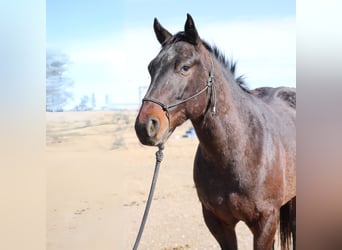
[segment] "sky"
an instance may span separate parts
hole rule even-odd
[[[251,89],[262,86],[296,86],[296,2],[292,0],[285,1],[277,0],[267,0],[256,1],[252,0],[236,1],[213,0],[209,1],[187,0],[124,0],[98,0],[94,1],[68,0],[46,0],[46,48],[60,51],[68,56],[71,62],[67,74],[74,82],[74,100],[70,102],[68,106],[72,107],[79,103],[82,96],[95,94],[98,107],[104,106],[106,94],[113,104],[129,104],[134,108],[140,104],[142,96],[139,90],[144,90],[150,84],[150,79],[147,69],[147,64],[159,53],[160,47],[153,31],[153,20],[156,16],[161,24],[172,33],[183,30],[187,13],[191,14],[201,38],[212,44],[216,44],[226,56],[237,61],[237,73],[245,76],[246,83]]]

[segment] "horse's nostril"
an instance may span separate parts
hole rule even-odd
[[[151,117],[153,118],[149,118],[147,124],[147,128],[146,126],[148,136],[150,137],[154,137],[156,135],[159,128],[159,120],[155,118]]]

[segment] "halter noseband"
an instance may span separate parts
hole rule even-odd
[[[209,75],[206,84],[206,86],[201,90],[189,97],[185,99],[179,101],[172,104],[165,104],[162,102],[152,97],[145,97],[141,100],[144,102],[145,101],[149,101],[154,103],[160,106],[166,113],[169,123],[169,128],[170,126],[170,110],[181,104],[185,103],[194,98],[200,95],[210,88],[210,97],[209,102],[211,103],[212,107],[212,115],[216,115],[216,92],[214,83],[213,66],[213,62],[212,65],[210,72],[209,70]]]

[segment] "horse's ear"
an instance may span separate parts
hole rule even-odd
[[[200,39],[197,31],[193,20],[190,14],[187,14],[187,18],[184,29],[186,37],[189,39],[192,44],[197,45],[199,43]]]
[[[173,35],[168,31],[161,25],[157,19],[156,17],[154,20],[154,30],[157,38],[161,45],[163,45],[165,42],[167,40]]]

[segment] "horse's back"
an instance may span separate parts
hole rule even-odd
[[[251,89],[252,94],[257,97],[269,104],[273,104],[274,102],[278,102],[286,104],[289,108],[296,109],[296,90],[295,88],[285,87],[271,88],[273,87],[263,87],[252,90]]]
[[[284,132],[289,131],[292,136],[291,136],[295,141],[295,132],[296,128],[295,124],[296,116],[296,89],[288,87],[279,87],[275,88],[269,87],[263,87],[251,90],[252,95],[257,99],[261,100],[261,103],[258,101],[260,109],[263,114],[267,110],[271,111],[264,114],[272,121],[276,124],[276,129],[279,129]],[[266,104],[266,108],[262,103]]]

